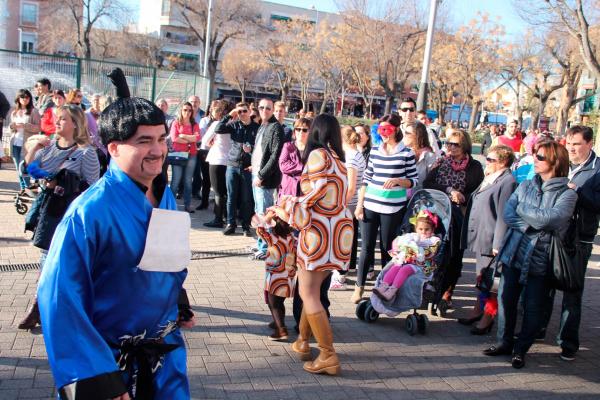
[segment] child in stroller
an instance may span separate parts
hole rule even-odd
[[[404,283],[410,276],[422,269],[426,276],[430,277],[435,269],[435,257],[441,241],[439,237],[433,235],[438,223],[438,216],[428,210],[421,210],[418,214],[410,219],[411,224],[415,226],[415,232],[402,235],[397,237],[392,244],[392,248],[389,253],[393,259],[393,265],[388,269],[383,277],[381,285],[373,289],[373,293],[383,300],[388,302],[393,300]]]
[[[264,217],[255,214],[252,220],[252,226],[256,228],[257,233],[268,245],[265,261],[265,286],[264,290],[265,300],[272,314],[273,320],[269,325],[275,332],[269,336],[269,340],[280,341],[288,340],[288,333],[285,323],[285,308],[284,303],[286,298],[293,297],[296,283],[296,251],[297,241],[293,234],[293,229],[285,221],[289,220],[289,216],[281,209],[277,208],[274,212],[270,209]]]

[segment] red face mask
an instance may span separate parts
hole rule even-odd
[[[381,126],[381,124],[378,128],[377,132],[382,136],[384,136],[386,137],[394,135],[396,132],[396,128],[392,125],[387,125]]]

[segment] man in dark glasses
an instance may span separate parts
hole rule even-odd
[[[215,129],[217,134],[230,134],[231,142],[231,147],[227,157],[226,179],[227,199],[227,225],[222,234],[231,235],[235,233],[236,227],[236,219],[238,203],[240,204],[241,212],[242,228],[245,236],[251,237],[250,222],[252,215],[253,194],[252,189],[251,155],[259,125],[250,118],[250,109],[248,104],[244,102],[236,103],[235,108],[219,122]]]

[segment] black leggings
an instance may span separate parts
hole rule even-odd
[[[277,296],[271,293],[267,293],[267,297],[269,308],[273,317],[273,320],[277,326],[278,329],[285,328],[285,304],[284,306],[285,298],[283,297]]]
[[[226,180],[226,166],[222,165],[209,165],[209,173],[212,190],[215,192],[215,204],[214,209],[215,221],[219,221],[223,222],[225,218],[227,197]]]
[[[361,237],[362,241],[357,273],[357,280],[356,285],[361,287],[365,285],[366,279],[374,254],[378,230],[380,235],[380,244],[382,267],[392,259],[388,252],[391,247],[392,242],[396,236],[397,230],[402,218],[402,211],[390,214],[381,214],[364,208],[364,216],[361,222]]]

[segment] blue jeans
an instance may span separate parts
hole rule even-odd
[[[20,146],[12,145],[11,151],[12,155],[12,159],[13,159],[18,176],[19,183],[20,187],[20,189],[25,189],[27,188],[27,184],[25,179],[22,175],[20,171],[19,165],[22,160],[21,156],[22,152],[22,146]]]
[[[265,214],[267,208],[274,206],[274,199],[275,189],[267,189],[262,187],[258,187],[252,186],[255,205],[254,209],[256,214]],[[268,246],[265,241],[259,238],[257,244],[258,250],[266,252]],[[253,181],[257,178],[257,174],[252,176]]]
[[[523,354],[527,353],[544,322],[544,314],[549,288],[545,276],[536,276],[528,275],[526,285],[519,284],[520,269],[504,266],[500,282],[498,296],[498,327],[497,336],[498,342],[505,346],[512,347],[514,353]],[[518,303],[522,293],[524,312],[521,331],[515,343],[514,336],[518,310]]]
[[[170,187],[173,193],[177,193],[178,188],[181,180],[183,179],[184,193],[183,192],[184,204],[186,208],[190,208],[192,193],[192,186],[194,171],[196,163],[197,157],[192,155],[190,155],[185,165],[172,165],[172,178]]]
[[[581,319],[583,288],[579,291],[575,292],[563,292],[562,307],[559,330],[556,339],[558,344],[561,348],[574,353],[578,351],[580,343],[579,340],[579,328]],[[584,275],[592,252],[592,243],[580,243],[577,244],[580,255],[579,262],[583,263]],[[553,309],[554,301],[556,290],[552,289],[548,297],[547,296],[545,319],[542,329],[546,329],[550,320]]]
[[[242,228],[247,230],[250,226],[250,221],[252,214],[252,204],[253,200],[252,185],[252,176],[251,172],[244,170],[240,167],[227,166],[226,173],[227,205],[227,225],[236,226],[236,218],[237,204],[241,201],[240,206],[241,210]]]

